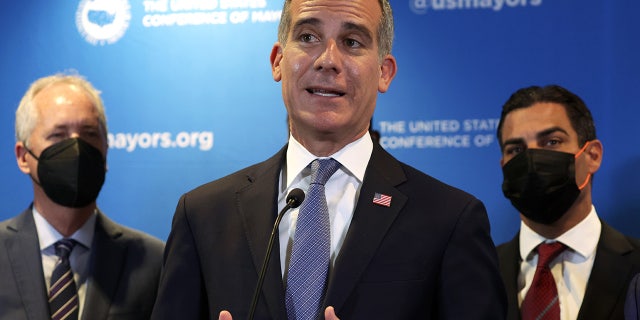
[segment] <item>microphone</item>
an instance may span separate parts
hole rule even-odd
[[[248,319],[252,320],[254,316],[255,310],[260,294],[267,268],[270,258],[275,237],[276,232],[284,213],[290,209],[297,208],[304,201],[305,195],[304,191],[298,188],[295,188],[289,192],[286,198],[286,203],[283,209],[279,213],[274,224],[269,240],[264,261],[263,261],[256,288],[253,297]]]

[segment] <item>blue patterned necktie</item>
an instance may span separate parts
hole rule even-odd
[[[340,166],[338,161],[331,159],[316,159],[311,164],[311,183],[305,199],[300,208],[296,226],[287,280],[286,297],[288,320],[317,320],[322,313],[321,307],[323,302],[330,262],[330,225],[324,185]]]
[[[71,251],[76,244],[75,240],[69,239],[62,239],[54,244],[56,253],[59,259],[53,271],[51,278],[51,284],[49,292],[49,301],[51,317],[52,320],[78,320],[78,312],[79,303],[76,286],[70,266],[69,259]]]

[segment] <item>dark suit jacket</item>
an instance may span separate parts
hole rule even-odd
[[[625,297],[629,283],[633,276],[640,271],[640,240],[623,235],[604,222],[602,222],[602,232],[596,250],[596,255],[591,273],[588,281],[584,298],[578,316],[578,320],[623,319]],[[501,274],[506,287],[508,299],[508,314],[507,319],[512,320],[520,319],[517,295],[517,278],[520,271],[519,237],[518,233],[512,240],[498,247]]]
[[[82,319],[149,319],[157,289],[162,261],[163,242],[143,233],[118,225],[99,212],[97,217],[91,253],[86,295],[83,310]],[[33,320],[50,319],[47,295],[37,233],[31,208],[15,217],[0,223],[0,319],[20,320],[25,319]]]
[[[483,204],[468,194],[444,184],[396,160],[376,144],[367,170],[348,233],[330,276],[325,303],[335,307],[337,315],[343,319],[503,319],[506,311],[504,288],[500,279],[495,248],[490,236],[488,219]],[[163,273],[152,319],[217,319],[220,310],[229,310],[236,319],[246,319],[269,237],[277,214],[278,178],[285,157],[286,147],[266,161],[202,186],[183,195],[178,204],[167,244]],[[286,319],[286,310],[278,250],[274,249],[254,319]],[[391,207],[374,205],[372,199],[376,192],[392,196]]]
[[[640,320],[640,274],[636,274],[633,278],[629,286],[625,304],[625,309],[624,313],[625,317],[625,320]]]

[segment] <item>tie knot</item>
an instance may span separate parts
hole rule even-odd
[[[73,248],[76,244],[76,241],[72,239],[66,239],[66,238],[58,241],[54,244],[55,248],[56,255],[62,259],[68,259],[69,255]]]
[[[311,184],[317,184],[324,185],[328,180],[337,170],[340,166],[339,162],[332,158],[326,159],[316,159],[311,162]]]
[[[537,249],[538,255],[538,266],[545,266],[545,267],[563,251],[566,249],[566,246],[560,242],[556,242],[550,243],[543,243],[539,245]]]

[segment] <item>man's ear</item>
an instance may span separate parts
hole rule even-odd
[[[279,42],[276,42],[273,47],[271,52],[270,59],[271,66],[273,79],[277,82],[279,82],[280,81],[282,77],[280,64],[282,59],[282,47]]]
[[[26,174],[30,174],[31,172],[26,158],[27,156],[28,151],[23,142],[20,141],[15,143],[14,151],[16,158],[17,164],[20,170],[21,171]]]
[[[602,162],[603,152],[603,145],[599,140],[595,139],[595,140],[590,141],[585,151],[586,157],[587,157],[589,173],[594,174],[599,168]]]
[[[378,90],[381,93],[385,93],[388,89],[391,83],[397,72],[397,64],[396,60],[392,55],[388,54],[389,55],[385,56],[380,67],[381,69],[379,81]]]

